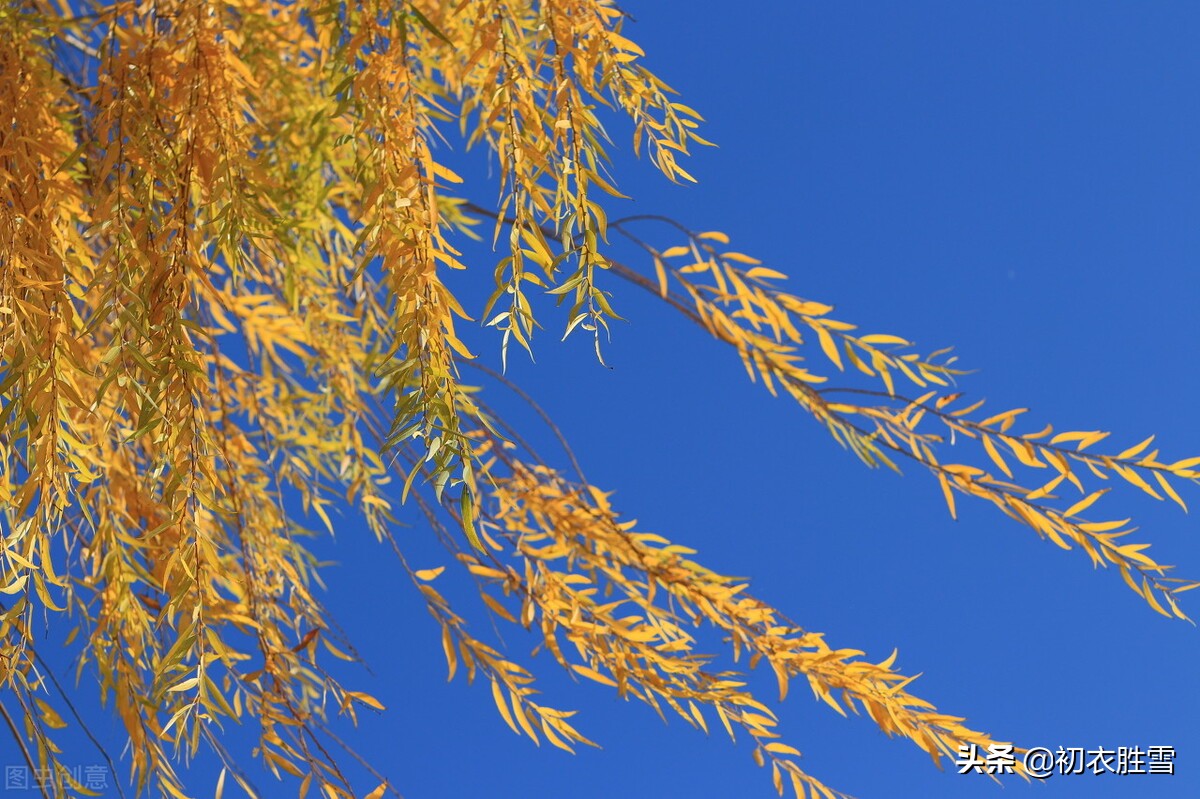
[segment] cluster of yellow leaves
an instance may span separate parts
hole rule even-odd
[[[604,109],[622,111],[633,124],[633,142],[669,180],[692,180],[676,161],[695,142],[699,115],[642,65],[642,49],[622,34],[623,13],[609,0],[476,0],[343,3],[261,0],[125,0],[109,3],[35,1],[0,8],[0,393],[0,683],[25,722],[15,737],[26,760],[78,791],[53,739],[71,705],[41,660],[35,613],[74,619],[79,676],[88,668],[126,732],[132,781],[179,798],[187,792],[174,764],[207,746],[248,792],[246,774],[219,741],[222,719],[253,720],[259,736],[253,757],[328,799],[358,795],[322,742],[329,714],[383,708],[371,695],[344,688],[324,660],[357,660],[322,607],[309,530],[286,507],[292,496],[332,534],[334,502],[351,504],[378,539],[392,541],[393,504],[413,498],[498,618],[541,632],[542,646],[566,669],[705,728],[714,715],[731,736],[739,727],[754,740],[754,757],[800,797],[837,795],[797,765],[798,751],[777,738],[775,713],[747,690],[739,671],[712,669],[692,630],[706,622],[777,676],[782,697],[796,677],[839,712],[862,710],[888,733],[907,737],[936,759],[963,744],[992,742],[906,691],[910,678],[805,631],[747,593],[745,585],[688,561],[690,551],[618,521],[602,491],[516,459],[503,428],[459,370],[472,357],[454,326],[468,316],[442,278],[464,266],[453,236],[473,236],[471,214],[488,213],[508,240],[482,320],[528,350],[536,324],[530,287],[570,306],[564,327],[599,332],[616,315],[600,279],[608,273],[653,292],[738,352],[751,378],[790,396],[871,465],[908,456],[935,472],[953,508],[953,491],[984,498],[1061,545],[1077,544],[1121,573],[1156,609],[1182,616],[1174,596],[1195,585],[1171,580],[1140,544],[1120,544],[1125,523],[1080,519],[1102,492],[1084,488],[1082,468],[1182,502],[1171,481],[1197,479],[1200,459],[1164,462],[1147,442],[1110,456],[1089,452],[1102,433],[1012,434],[1016,410],[977,421],[948,389],[958,371],[938,353],[922,358],[899,336],[860,333],[826,306],[777,289],[782,274],[732,250],[724,233],[686,233],[686,244],[659,252],[630,233],[631,220],[610,221],[601,199],[621,196],[606,169]],[[535,701],[532,673],[476,637],[434,585],[438,569],[409,571],[438,625],[450,671],[487,679],[499,711],[515,732],[568,749],[588,742],[563,712]],[[464,140],[491,148],[499,165],[499,200],[488,210],[450,193],[461,178],[434,156],[441,123],[456,123]],[[883,382],[868,404],[839,401],[800,348],[814,339],[831,364]],[[1007,481],[971,465],[940,462],[947,442],[921,422],[945,426],[955,440],[976,441]],[[650,252],[657,274],[647,278],[612,259],[609,231],[631,238]],[[1047,504],[1065,481],[1084,495],[1066,509]],[[910,400],[896,390],[898,379],[938,390]],[[1047,469],[1048,481],[1014,483],[1016,469]]]
[[[829,402],[829,410],[843,419],[860,415],[866,423],[856,431],[870,435],[884,448],[912,458],[928,467],[937,477],[952,515],[956,514],[955,492],[984,499],[1065,550],[1076,544],[1086,552],[1095,565],[1115,564],[1128,585],[1160,614],[1187,619],[1176,599],[1180,593],[1199,587],[1200,583],[1166,576],[1170,569],[1145,553],[1150,544],[1118,541],[1133,531],[1129,519],[1089,520],[1081,516],[1111,488],[1090,489],[1084,482],[1117,477],[1157,499],[1169,497],[1186,510],[1186,506],[1169,479],[1197,481],[1200,458],[1190,458],[1168,463],[1160,461],[1158,449],[1140,456],[1154,437],[1112,455],[1084,451],[1109,435],[1101,431],[1064,432],[1052,436],[1052,424],[1032,433],[1016,434],[1009,430],[1024,409],[1015,409],[974,421],[969,417],[984,404],[980,402],[954,409],[962,394],[937,395],[934,391],[911,400],[879,394],[880,399],[898,399],[902,404],[866,406]],[[985,454],[1005,478],[997,477],[977,465],[938,462],[938,446],[947,443],[942,435],[917,429],[924,419],[932,419],[950,431],[951,439],[979,441]],[[1023,484],[1016,482],[1015,470],[1031,474],[1030,470],[1047,470],[1044,484],[1035,478]],[[1054,493],[1066,481],[1078,491],[1078,499],[1063,498]],[[1159,491],[1146,480],[1153,479]]]
[[[505,657],[499,652],[471,635],[467,630],[465,621],[452,610],[447,600],[429,583],[444,570],[440,568],[412,572],[429,610],[442,629],[442,643],[449,670],[449,680],[455,676],[460,660],[465,666],[467,682],[473,682],[479,673],[488,679],[497,709],[509,727],[519,735],[523,733],[534,741],[539,743],[538,730],[553,745],[573,753],[574,743],[595,744],[584,737],[566,721],[576,711],[562,711],[540,705],[532,700],[534,678],[526,669]],[[490,578],[504,573],[480,564],[474,556],[459,552],[458,557],[466,563],[472,574]],[[500,602],[491,595],[483,592],[483,599],[491,610],[509,622],[516,621]]]
[[[752,695],[739,671],[708,668],[715,655],[704,652],[694,629],[706,623],[727,637],[735,662],[746,652],[751,666],[765,661],[778,678],[781,701],[793,677],[803,677],[817,697],[839,712],[864,710],[887,734],[908,737],[937,761],[971,742],[985,747],[997,742],[960,724],[962,719],[941,713],[905,689],[913,680],[893,670],[895,654],[879,664],[860,659],[861,651],[828,647],[822,634],[802,630],[773,608],[747,594],[747,583],[717,574],[687,558],[695,552],[657,535],[635,531],[636,521],[620,522],[605,493],[589,485],[571,484],[550,468],[514,460],[488,444],[483,449],[497,452],[510,476],[495,480],[494,507],[486,520],[488,551],[458,554],[458,558],[482,584],[481,595],[497,617],[539,632],[543,648],[565,669],[645,702],[662,715],[667,707],[691,725],[708,732],[707,709],[732,738],[739,727],[752,737],[756,762],[771,762],[774,782],[781,792],[785,776],[799,798],[841,796],[799,767],[797,749],[779,740],[775,712]],[[460,620],[444,611],[444,600],[423,585],[443,634],[452,676],[457,658],[452,643],[457,637],[463,658],[474,659],[460,637]],[[541,728],[551,742],[563,746],[552,723]],[[515,731],[509,711],[498,695],[497,704]],[[511,688],[513,711],[519,713],[517,694]],[[527,735],[536,738],[532,729],[522,723]]]
[[[955,493],[981,498],[1066,550],[1078,544],[1096,565],[1115,564],[1128,585],[1159,613],[1187,619],[1176,598],[1200,583],[1166,576],[1170,569],[1145,553],[1149,544],[1118,541],[1132,531],[1129,520],[1089,520],[1079,516],[1110,489],[1087,489],[1084,480],[1118,477],[1157,499],[1168,497],[1187,510],[1170,478],[1200,482],[1200,457],[1164,463],[1156,450],[1145,452],[1155,437],[1111,455],[1084,451],[1110,435],[1099,430],[1053,434],[1052,425],[1022,436],[1010,431],[1018,417],[1029,409],[1016,409],[974,420],[984,401],[957,407],[964,394],[949,389],[956,376],[964,374],[942,350],[923,357],[903,337],[887,334],[857,335],[855,325],[830,318],[831,306],[788,294],[775,285],[787,276],[740,252],[718,251],[714,244],[728,245],[728,237],[718,232],[688,233],[689,243],[659,252],[626,230],[626,220],[613,223],[652,255],[658,285],[643,279],[639,283],[677,307],[719,340],[736,348],[751,379],[760,378],[773,395],[776,382],[803,408],[825,425],[834,437],[870,465],[883,464],[898,470],[896,461],[906,457],[928,468],[937,478],[952,515],[956,514]],[[841,372],[849,362],[862,375],[881,381],[884,389],[822,387],[830,378],[807,367],[799,348],[812,333],[826,359]],[[977,465],[941,462],[939,452],[960,442],[978,442],[989,461],[1005,475],[999,478]],[[1057,508],[1047,502],[1062,499],[1053,492],[1067,481],[1081,497]],[[896,375],[919,388],[936,387],[912,399],[896,391]],[[1014,470],[1048,470],[1048,478],[1018,483]],[[920,425],[934,421],[949,432],[949,439]],[[690,259],[686,265],[670,269],[669,259]],[[684,297],[670,290],[671,277],[684,290]],[[856,396],[869,398],[866,405],[850,401]]]
[[[607,267],[599,248],[607,233],[607,216],[593,189],[610,196],[623,197],[603,168],[608,158],[602,143],[608,139],[596,111],[601,107],[619,107],[635,122],[634,150],[647,144],[652,161],[669,179],[693,179],[676,161],[676,153],[686,154],[689,142],[708,143],[695,133],[698,115],[686,106],[669,100],[670,88],[640,64],[641,48],[620,33],[623,13],[612,4],[587,0],[557,0],[538,4],[490,2],[446,4],[428,10],[430,26],[445,36],[436,65],[439,77],[460,106],[458,121],[468,143],[483,142],[498,155],[501,188],[494,237],[499,238],[502,221],[509,221],[509,253],[495,267],[496,291],[483,311],[487,324],[502,331],[502,358],[512,339],[528,351],[536,322],[526,284],[549,290],[553,296],[573,298],[566,333],[580,326],[593,333],[599,355],[599,331],[614,314],[605,291],[597,285],[595,270]],[[491,312],[503,298],[502,311]],[[525,268],[530,261],[539,271]]]
[[[460,178],[431,154],[436,122],[455,119],[501,155],[506,208],[524,216],[512,243],[514,331],[526,347],[533,323],[521,298],[522,258],[532,251],[547,278],[577,292],[574,324],[596,327],[611,310],[593,280],[606,218],[591,189],[617,193],[603,173],[597,103],[624,109],[664,174],[690,179],[674,160],[695,137],[694,111],[667,101],[668,88],[637,62],[642,51],[619,32],[623,14],[603,0],[549,2],[280,3],[262,0],[59,3],[39,1],[0,11],[0,166],[7,178],[0,190],[0,500],[5,515],[0,590],[12,600],[0,611],[1,685],[17,693],[40,768],[59,769],[42,693],[31,621],[37,608],[76,614],[85,643],[78,667],[92,666],[129,735],[133,780],[175,797],[184,793],[171,758],[211,744],[237,782],[247,782],[213,738],[217,718],[252,715],[262,728],[257,754],[273,772],[294,774],[329,796],[353,796],[349,783],[311,736],[328,703],[352,716],[355,698],[315,661],[319,646],[353,659],[331,641],[330,625],[312,590],[314,560],[298,540],[308,533],[284,509],[289,491],[332,532],[332,496],[351,500],[380,539],[388,535],[393,500],[382,493],[397,462],[406,468],[401,501],[422,476],[476,546],[480,494],[470,433],[489,422],[459,379],[456,359],[470,357],[453,324],[467,316],[438,273],[463,267],[446,234],[463,223],[462,201],[443,192]],[[553,256],[537,222],[557,218],[561,253]],[[578,741],[561,717],[533,712],[562,735]],[[507,670],[497,677],[515,697],[520,689]],[[565,280],[553,262],[575,259]]]
[[[393,270],[394,308],[368,276],[349,277],[372,258],[411,258],[400,239],[439,224],[427,212],[415,223],[378,213],[352,171],[375,168],[381,183],[420,194],[422,154],[403,118],[392,120],[414,166],[365,147],[362,161],[320,147],[331,130],[357,130],[336,115],[322,86],[328,67],[312,57],[322,47],[301,6],[251,3],[160,2],[106,6],[69,24],[50,6],[0,18],[0,91],[7,93],[0,151],[5,180],[0,199],[0,240],[4,425],[0,442],[4,521],[2,589],[14,599],[3,611],[3,687],[20,701],[39,768],[63,773],[45,713],[37,713],[32,693],[45,691],[30,622],[37,609],[77,613],[85,639],[78,669],[91,665],[128,734],[132,776],[140,788],[152,780],[164,795],[185,796],[172,755],[194,755],[204,740],[226,759],[214,736],[219,718],[252,716],[261,728],[257,754],[272,771],[300,776],[330,797],[356,794],[312,736],[327,703],[352,713],[340,685],[316,662],[317,646],[351,660],[334,642],[312,586],[314,560],[297,539],[307,532],[284,510],[284,491],[293,490],[330,529],[328,486],[339,484],[381,536],[389,505],[378,489],[389,477],[368,423],[378,389],[369,383],[372,362],[417,360],[421,368],[389,385],[422,394],[414,414],[429,429],[442,425],[453,331],[446,319],[454,305],[426,265]],[[57,49],[75,43],[94,57],[95,80],[54,70]],[[381,85],[396,79],[386,63],[361,79]],[[232,332],[240,338],[223,354],[219,337]],[[439,240],[433,235],[413,248],[435,252]],[[291,377],[300,364],[312,381]]]

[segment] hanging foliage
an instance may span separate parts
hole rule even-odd
[[[863,712],[888,734],[908,738],[937,761],[965,744],[1002,744],[909,692],[912,678],[853,649],[837,649],[752,595],[746,583],[694,563],[691,550],[623,519],[577,465],[543,462],[482,402],[480,389],[505,377],[462,368],[473,359],[457,328],[472,318],[493,329],[502,360],[532,345],[538,326],[592,338],[597,358],[625,290],[646,290],[738,354],[751,380],[793,401],[868,465],[925,470],[954,515],[957,501],[983,500],[1042,537],[1112,568],[1155,612],[1186,619],[1178,595],[1198,584],[1174,578],[1099,500],[1121,482],[1184,506],[1179,487],[1200,477],[1200,458],[1169,457],[1148,440],[1106,447],[1108,433],[1023,425],[1025,408],[992,413],[957,388],[955,359],[837,319],[831,306],[789,292],[784,274],[732,249],[727,235],[647,218],[608,219],[616,189],[602,119],[627,118],[633,147],[671,181],[693,180],[679,160],[700,145],[700,116],[646,67],[643,50],[623,34],[624,13],[609,0],[418,0],[364,3],[257,0],[145,0],[108,3],[32,0],[0,7],[0,707],[28,765],[55,774],[54,791],[89,792],[59,759],[57,731],[77,722],[42,662],[40,617],[67,627],[80,664],[128,735],[127,765],[137,789],[186,797],[184,762],[205,748],[251,793],[243,767],[221,746],[221,719],[253,723],[263,766],[329,799],[395,792],[386,781],[367,793],[351,785],[328,748],[328,718],[381,703],[342,684],[356,655],[322,607],[315,559],[289,497],[334,531],[330,507],[352,508],[381,542],[389,541],[438,626],[449,675],[488,683],[499,713],[515,733],[568,750],[591,743],[573,714],[535,701],[534,676],[454,609],[437,586],[444,569],[472,574],[492,617],[533,631],[560,667],[699,726],[747,736],[780,791],[825,798],[842,795],[803,769],[769,705],[734,671],[714,671],[696,625],[719,631],[737,656],[774,671],[781,699],[800,680],[837,712]],[[446,284],[447,271],[467,269],[461,247],[483,231],[503,256],[487,269],[496,289],[484,308],[464,308]],[[411,570],[392,534],[398,506],[418,507],[449,553],[440,568]],[[498,171],[490,186],[467,185],[435,151],[437,137],[453,134],[490,152]],[[644,257],[619,261],[617,242]]]

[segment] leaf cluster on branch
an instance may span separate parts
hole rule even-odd
[[[987,416],[954,386],[965,373],[945,351],[921,354],[907,340],[834,319],[832,307],[782,289],[785,275],[729,248],[728,236],[653,217],[608,218],[616,196],[603,120],[628,118],[633,146],[670,180],[693,180],[678,160],[698,144],[700,116],[645,66],[643,50],[622,33],[626,15],[609,0],[415,0],[354,3],[258,0],[123,0],[113,3],[30,0],[0,7],[0,630],[0,709],[27,764],[57,775],[47,790],[89,793],[62,761],[55,736],[80,717],[45,662],[37,617],[68,627],[79,673],[89,675],[128,736],[127,768],[135,786],[182,798],[188,790],[178,763],[210,749],[232,780],[259,796],[245,768],[222,746],[223,723],[236,719],[257,728],[255,756],[271,772],[330,799],[361,795],[339,765],[330,717],[381,703],[341,683],[356,654],[322,604],[311,531],[287,504],[294,497],[332,533],[331,506],[353,507],[380,542],[389,542],[437,624],[450,673],[489,682],[500,715],[516,733],[566,749],[589,743],[570,713],[540,703],[530,671],[481,638],[435,586],[442,569],[411,569],[394,534],[398,504],[415,504],[496,619],[528,628],[561,667],[707,730],[710,723],[751,737],[755,759],[799,797],[841,795],[801,768],[798,750],[778,737],[776,715],[737,670],[715,668],[696,627],[712,627],[737,656],[773,669],[782,699],[797,678],[838,712],[857,711],[940,760],[964,744],[1000,743],[907,691],[912,679],[854,649],[836,649],[749,593],[746,583],[690,561],[691,550],[622,520],[565,449],[573,475],[540,458],[489,406],[482,388],[509,380],[477,362],[456,329],[474,316],[447,287],[445,271],[467,269],[461,247],[486,230],[503,257],[487,271],[496,289],[478,317],[496,332],[502,361],[513,343],[529,351],[545,305],[560,304],[563,335],[591,335],[598,359],[623,286],[647,290],[737,352],[751,379],[793,400],[869,466],[913,462],[936,479],[953,514],[958,495],[983,499],[1045,538],[1115,568],[1155,611],[1186,619],[1177,597],[1198,584],[1178,579],[1127,536],[1130,522],[1091,515],[1112,478],[1184,505],[1176,486],[1200,479],[1200,458],[1170,460],[1146,442],[1101,454],[1102,431],[1016,433],[1021,408]],[[489,150],[499,168],[492,205],[435,155],[438,138],[453,134]],[[617,259],[620,238],[646,256],[632,267]],[[651,245],[648,232],[665,231],[670,246]],[[371,798],[396,790],[382,777]]]

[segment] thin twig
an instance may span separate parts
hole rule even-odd
[[[516,394],[534,410],[555,436],[565,452],[576,474],[584,484],[588,482],[574,453],[567,440],[553,420],[535,400],[518,385],[493,369],[477,362],[463,360],[462,363],[472,368],[479,370],[500,382]]]
[[[4,705],[0,702],[0,714],[4,719],[11,732],[13,737],[22,753],[30,771],[34,773],[38,772],[24,740],[20,735],[13,719]],[[38,785],[40,791],[44,799],[51,799],[46,790],[46,786],[39,780]]]
[[[386,789],[399,799],[403,799],[402,794],[393,786],[389,780],[376,770],[361,756],[330,729],[328,725],[322,722],[318,722],[318,726],[322,733],[334,741],[376,779],[386,785]]]

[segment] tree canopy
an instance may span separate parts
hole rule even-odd
[[[0,505],[3,509],[0,561],[0,710],[28,766],[57,773],[54,790],[87,793],[54,744],[61,728],[83,723],[45,662],[43,619],[68,630],[82,683],[96,687],[129,739],[125,767],[137,786],[177,797],[195,794],[181,766],[206,750],[223,763],[222,779],[260,796],[244,762],[222,744],[223,725],[237,720],[256,729],[255,759],[275,776],[327,797],[382,796],[403,785],[353,786],[342,769],[329,719],[383,706],[354,685],[356,652],[325,607],[311,537],[337,531],[336,509],[353,510],[390,553],[440,628],[440,653],[451,677],[484,684],[514,733],[567,750],[594,744],[572,712],[543,702],[529,661],[489,633],[488,619],[532,631],[537,648],[569,672],[700,728],[747,739],[778,790],[804,797],[838,797],[837,775],[810,773],[778,726],[773,706],[709,648],[723,638],[735,660],[773,672],[780,701],[800,682],[838,713],[857,712],[945,764],[965,745],[1005,744],[922,698],[894,660],[835,645],[753,594],[747,580],[702,566],[679,534],[644,529],[585,476],[587,453],[545,451],[494,408],[489,391],[532,392],[507,378],[507,363],[563,338],[586,337],[599,365],[626,292],[643,292],[739,357],[749,379],[792,405],[868,466],[925,473],[953,517],[964,502],[982,504],[1120,578],[1154,613],[1187,620],[1180,595],[1200,584],[1175,576],[1103,495],[1120,485],[1187,508],[1180,489],[1200,477],[1200,458],[1100,431],[1024,421],[1027,408],[993,408],[963,386],[972,379],[949,350],[924,351],[900,335],[876,332],[793,288],[784,273],[737,248],[726,234],[668,216],[624,215],[611,153],[627,147],[672,181],[693,182],[684,157],[705,145],[701,116],[649,68],[621,7],[603,0],[334,3],[180,0],[86,4],[37,0],[0,9]],[[447,553],[443,565],[410,564],[398,529],[401,506],[416,508]],[[495,170],[491,184],[464,182],[443,139],[486,151]],[[455,570],[473,579],[486,612],[464,612],[442,586]],[[465,305],[451,288],[458,270],[492,291],[480,308]],[[497,250],[491,263],[466,260],[466,245],[482,239]],[[465,324],[488,328],[487,353],[468,348]]]

